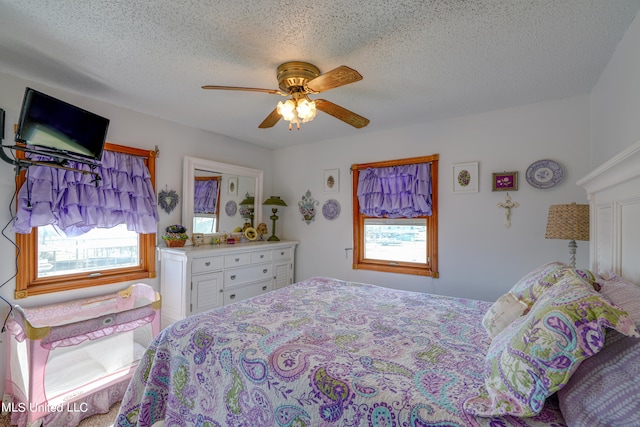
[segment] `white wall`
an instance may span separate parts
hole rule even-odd
[[[300,240],[296,261],[296,281],[315,275],[324,275],[406,289],[489,300],[494,299],[509,289],[522,275],[541,264],[555,259],[568,261],[568,241],[544,239],[548,208],[550,204],[577,202],[587,203],[585,192],[574,183],[590,171],[589,140],[589,97],[584,96],[498,111],[383,132],[363,134],[355,137],[277,150],[274,157],[274,186],[290,207],[283,210],[278,226],[280,238]],[[440,154],[439,193],[439,279],[351,269],[353,252],[344,250],[352,247],[352,184],[349,169],[351,164],[435,154]],[[565,170],[564,180],[556,187],[544,190],[534,188],[525,181],[525,171],[530,164],[539,159],[552,159],[562,164]],[[512,199],[521,205],[512,212],[512,226],[508,230],[503,226],[504,211],[496,205],[505,198],[505,192],[491,192],[492,172],[519,170],[519,191],[510,192]],[[472,194],[452,194],[452,163],[479,161],[480,192]],[[299,214],[297,203],[308,188],[319,202],[317,219],[307,225]],[[322,178],[324,169],[340,168],[340,193],[323,193]],[[327,221],[320,212],[323,203],[330,198],[338,199],[342,209],[339,219]],[[588,242],[578,242],[578,266],[588,266]]]
[[[610,61],[593,90],[591,96],[591,131],[592,163],[593,168],[602,164],[640,139],[640,15],[638,15],[631,24],[623,38],[619,43]]]

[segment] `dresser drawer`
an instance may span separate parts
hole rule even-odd
[[[219,256],[214,257],[194,258],[192,261],[191,270],[192,274],[195,274],[214,271],[221,270],[223,266],[223,257]]]
[[[224,264],[225,268],[247,265],[251,263],[251,253],[235,253],[237,254],[232,254],[224,256]]]
[[[225,305],[249,298],[271,291],[271,280],[256,283],[235,287],[231,289],[225,289],[224,292],[223,304]]]
[[[271,261],[272,257],[272,251],[267,250],[267,251],[252,252],[251,255],[251,263],[254,264],[262,262]]]
[[[290,248],[284,248],[280,249],[276,249],[272,250],[272,254],[273,260],[277,260],[288,259],[292,257],[292,249]]]
[[[258,265],[240,269],[226,270],[224,272],[224,289],[257,280],[272,279],[272,264],[266,264],[264,265]]]

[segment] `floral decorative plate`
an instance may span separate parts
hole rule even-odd
[[[228,201],[225,206],[225,213],[228,214],[226,215],[231,217],[235,216],[237,210],[237,206],[235,201],[231,200],[232,201]]]
[[[330,220],[336,219],[339,216],[341,209],[340,205],[338,201],[334,199],[329,199],[323,204],[322,209],[323,216],[327,219]]]
[[[545,160],[540,160],[533,163],[529,166],[526,172],[526,181],[532,186],[539,189],[543,189],[550,188],[558,184],[562,180],[564,173],[562,166],[555,161],[544,159]]]

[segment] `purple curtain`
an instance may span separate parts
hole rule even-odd
[[[216,214],[216,204],[217,206],[219,181],[217,180],[196,180],[194,188],[194,213]]]
[[[431,174],[431,163],[426,163],[366,169],[359,173],[357,195],[360,207],[360,213],[369,217],[410,218],[421,216],[428,216],[432,215]]]
[[[156,204],[155,193],[151,183],[149,171],[141,157],[104,150],[101,165],[92,170],[99,174],[101,178],[96,184],[95,175],[44,166],[30,166],[27,171],[27,177],[18,194],[18,210],[13,226],[13,232],[29,234],[32,228],[51,224],[60,232],[69,237],[78,236],[94,228],[110,228],[120,224],[126,224],[128,229],[140,233],[154,233],[159,219]],[[68,167],[82,170],[91,171],[89,165],[70,161]],[[49,160],[43,157],[32,160]]]

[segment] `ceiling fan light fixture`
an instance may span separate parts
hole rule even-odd
[[[281,64],[277,69],[277,75],[279,90],[245,87],[208,85],[202,86],[203,89],[214,90],[227,90],[257,92],[279,95],[291,98],[279,103],[259,125],[258,128],[264,129],[273,127],[281,118],[289,122],[289,131],[295,123],[298,130],[301,124],[311,121],[316,117],[318,109],[356,128],[362,128],[370,124],[368,119],[324,99],[311,100],[307,94],[316,94],[362,80],[362,76],[355,70],[343,65],[321,74],[318,68],[310,63],[298,61],[292,61]]]
[[[289,130],[292,130],[293,124],[296,124],[296,127],[299,131],[301,123],[306,123],[313,120],[317,114],[316,103],[305,96],[303,97],[295,97],[282,102],[281,100],[277,105],[277,112],[281,115],[283,119],[289,122]]]
[[[277,105],[277,112],[281,115],[283,119],[288,121],[292,121],[296,115],[296,104],[293,99],[289,99],[284,102],[280,101]]]
[[[314,119],[317,113],[316,106],[315,102],[310,100],[307,98],[299,100],[296,109],[299,118],[302,119],[302,123],[306,123]]]

